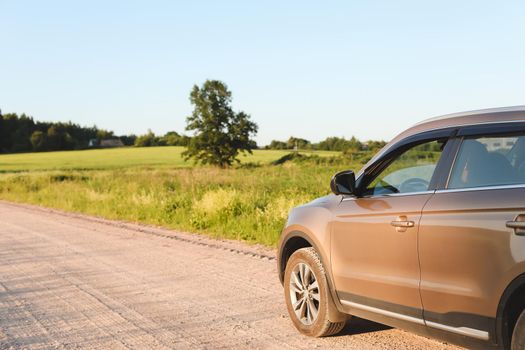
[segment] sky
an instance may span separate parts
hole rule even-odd
[[[315,142],[333,136],[388,140],[414,123],[437,115],[475,109],[525,104],[525,1],[442,0],[438,1],[307,1],[168,1],[153,0],[135,1],[53,1],[0,0],[0,108],[3,113],[25,113],[43,121],[66,121],[113,130],[118,134],[144,134],[149,128],[160,135],[170,130],[184,132],[187,117],[193,110],[188,98],[192,86],[213,78],[224,81],[232,92],[234,110],[247,112],[260,127],[256,141],[262,146],[274,139],[284,140],[291,136],[302,137]]]

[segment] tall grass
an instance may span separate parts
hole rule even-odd
[[[0,198],[12,201],[30,203],[109,218],[159,225],[171,228],[207,234],[213,237],[235,239],[272,246],[276,244],[290,208],[301,204],[328,193],[330,177],[337,171],[350,168],[358,169],[363,161],[348,162],[342,158],[315,158],[293,159],[277,165],[245,166],[229,169],[220,169],[205,167],[168,168],[164,167],[150,168],[129,168],[98,170],[69,170],[35,171],[19,173],[5,173],[0,176]]]

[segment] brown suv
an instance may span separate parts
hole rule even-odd
[[[350,314],[474,348],[525,349],[525,106],[455,114],[424,121],[399,135],[382,150],[356,175],[351,170],[334,175],[331,184],[333,194],[292,210],[280,241],[278,259],[280,278],[284,285],[286,302],[292,321],[299,331],[310,336],[325,336],[337,333],[343,328]]]

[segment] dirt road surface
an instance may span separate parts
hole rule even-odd
[[[450,345],[359,319],[350,322],[341,335],[324,339],[313,339],[302,336],[294,329],[286,313],[282,289],[277,276],[274,252],[265,248],[248,246],[240,243],[217,241],[194,235],[138,225],[121,223],[27,206],[15,205],[0,201],[0,349],[313,349],[456,349]]]

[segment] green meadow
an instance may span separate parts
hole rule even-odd
[[[25,171],[56,170],[101,170],[145,167],[162,168],[183,168],[192,167],[193,163],[184,161],[180,154],[186,149],[182,147],[130,147],[126,148],[101,149],[74,151],[68,151],[33,153],[11,154],[0,155],[0,173]],[[256,150],[251,154],[241,155],[238,159],[244,164],[267,164],[289,153],[288,151],[278,150]],[[300,151],[304,155],[317,155],[321,157],[329,157],[338,155],[338,152],[318,151]]]
[[[347,158],[336,152],[299,152],[300,156],[290,156],[289,151],[265,150],[254,151],[253,155],[241,156],[241,164],[229,169],[195,166],[181,158],[182,147],[133,148],[0,155],[0,199],[17,202],[33,204],[108,218],[156,225],[203,234],[218,238],[234,239],[271,246],[275,246],[289,210],[293,207],[329,193],[329,180],[335,172],[346,169],[358,170],[369,157],[365,155],[360,157]]]

